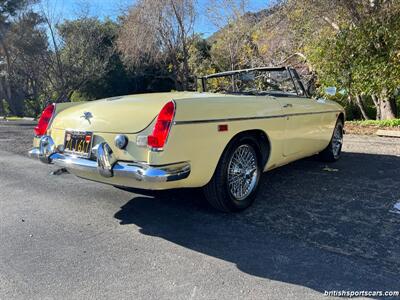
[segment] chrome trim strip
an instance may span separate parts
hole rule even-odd
[[[340,110],[333,110],[329,111],[311,112],[304,113],[300,113],[286,114],[269,116],[249,117],[228,118],[224,119],[213,119],[201,120],[179,121],[174,121],[174,125],[196,124],[204,123],[225,122],[239,121],[252,120],[270,119],[279,118],[284,118],[294,116],[311,115],[329,113],[338,113],[343,112]]]

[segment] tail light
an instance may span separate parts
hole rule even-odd
[[[55,104],[51,104],[47,106],[42,113],[37,125],[34,129],[34,132],[36,136],[41,136],[45,135],[48,128],[48,126],[53,116],[55,109]]]
[[[148,136],[147,141],[148,146],[155,149],[162,149],[168,137],[172,122],[175,112],[175,105],[173,101],[170,101],[162,108],[157,118],[152,134]]]

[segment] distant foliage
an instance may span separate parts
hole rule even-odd
[[[130,67],[142,69],[154,65],[164,69],[162,74],[160,71],[158,75],[174,81],[176,89],[188,89],[190,80],[189,59],[189,41],[193,33],[193,28],[195,17],[194,0],[138,0],[131,8],[127,15],[122,18],[122,24],[117,42],[117,46],[122,55],[123,61]]]
[[[350,7],[347,15],[342,12],[338,12],[339,16],[337,21],[331,20],[336,26],[329,25],[325,31],[321,31],[317,38],[313,38],[304,48],[310,63],[318,75],[318,81],[322,88],[328,86],[335,86],[347,96],[349,100],[355,102],[361,111],[365,119],[369,118],[367,105],[372,102],[376,112],[376,119],[392,119],[396,117],[397,111],[396,97],[399,93],[400,85],[400,3],[395,1],[377,1],[367,4]],[[348,22],[344,21],[347,16]]]
[[[348,118],[365,119],[395,119],[398,115],[400,95],[400,2],[393,0],[282,0],[274,1],[273,5],[259,12],[249,13],[246,0],[207,0],[203,9],[207,14],[207,21],[219,30],[208,38],[196,33],[195,20],[199,18],[195,0],[136,0],[127,12],[115,21],[90,17],[83,13],[77,19],[62,21],[55,19],[45,10],[33,9],[32,5],[40,0],[0,0],[0,100],[0,114],[25,115],[37,116],[48,102],[87,101],[119,95],[145,92],[196,89],[196,78],[216,72],[261,66],[291,65],[297,68],[309,90],[316,97],[328,97],[324,93],[325,87],[336,86],[338,94],[329,98],[345,105]],[[221,86],[229,84],[221,79],[210,82],[209,89],[217,91]]]

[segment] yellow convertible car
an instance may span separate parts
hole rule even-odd
[[[262,173],[305,157],[317,154],[325,161],[336,161],[340,157],[343,138],[344,110],[338,103],[324,99],[310,99],[296,71],[290,67],[269,68],[268,67],[225,72],[206,76],[198,80],[201,87],[198,92],[176,92],[133,95],[109,98],[91,102],[52,104],[45,108],[35,129],[34,147],[30,152],[31,156],[66,169],[79,177],[123,188],[133,188],[143,190],[159,190],[202,187],[210,204],[219,210],[231,212],[243,210],[251,205],[254,200]]]

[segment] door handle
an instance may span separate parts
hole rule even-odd
[[[293,107],[293,104],[288,103],[284,105],[283,108],[289,108]]]

